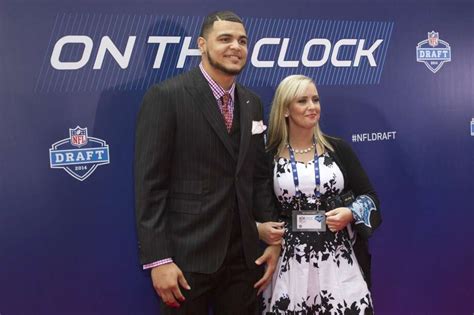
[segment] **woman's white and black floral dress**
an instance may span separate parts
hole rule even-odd
[[[291,232],[291,218],[281,217],[286,223],[282,251],[272,282],[263,293],[263,314],[373,314],[373,309],[371,296],[363,276],[353,250],[351,241],[354,235],[350,228],[334,233],[328,230],[322,233],[314,232]],[[298,209],[298,203],[295,196],[295,188],[290,161],[281,157],[275,160],[274,169],[274,191],[283,213],[291,214],[292,210]],[[320,190],[323,198],[343,192],[344,186],[344,177],[341,170],[329,153],[325,152],[319,159],[321,186]],[[297,162],[297,168],[301,198],[301,209],[308,210],[315,210],[315,187],[314,160],[307,163]],[[370,197],[361,196],[356,199],[354,207],[375,207]]]

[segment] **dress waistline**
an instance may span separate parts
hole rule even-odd
[[[321,204],[319,210],[326,212],[336,208],[349,206],[356,199],[352,191],[347,191],[347,192],[340,194],[321,199]],[[292,211],[295,209],[287,210],[281,210],[279,214],[281,218],[287,218],[292,219]],[[316,210],[316,206],[314,203],[314,209],[302,209],[305,210]]]

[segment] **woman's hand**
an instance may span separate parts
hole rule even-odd
[[[350,209],[345,207],[340,207],[326,212],[326,223],[330,231],[335,232],[339,231],[345,228],[348,224],[354,220],[353,217],[352,213]]]
[[[281,244],[283,233],[284,235],[284,222],[274,222],[270,221],[268,222],[262,223],[258,223],[257,227],[259,235],[259,238],[269,245],[277,245]]]

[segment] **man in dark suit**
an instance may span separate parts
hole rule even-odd
[[[256,222],[266,222],[276,218],[269,170],[264,156],[263,113],[261,102],[255,94],[235,82],[235,78],[245,66],[247,55],[247,36],[241,19],[230,11],[212,13],[204,21],[198,43],[203,58],[198,68],[152,87],[145,95],[137,123],[135,157],[136,212],[140,257],[145,269],[150,268],[154,288],[163,301],[162,312],[166,314],[208,314],[209,307],[217,314],[253,314],[257,312],[256,292],[270,281],[280,249],[279,245],[267,247],[262,256]],[[268,267],[264,275],[258,266],[265,263]]]

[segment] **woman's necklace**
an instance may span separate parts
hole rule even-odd
[[[313,144],[309,147],[305,149],[298,149],[300,150],[292,148],[288,142],[286,145],[287,148],[291,148],[294,152],[296,154],[302,154],[307,153],[311,151],[315,148],[315,144],[313,141]]]

